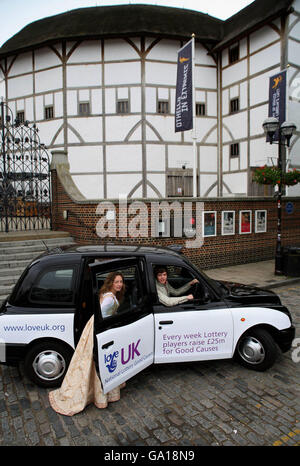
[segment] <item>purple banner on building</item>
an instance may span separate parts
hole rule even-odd
[[[175,106],[175,132],[184,131],[189,130],[193,128],[193,92],[192,73],[193,39],[178,51],[177,72],[176,97]]]
[[[269,84],[269,117],[274,117],[278,119],[280,127],[286,119],[286,69],[277,74],[270,77]],[[274,136],[273,140],[278,140],[278,130]]]

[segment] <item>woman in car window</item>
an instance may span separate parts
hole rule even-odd
[[[124,283],[124,279],[122,274],[118,272],[111,272],[107,277],[103,285],[100,290],[99,296],[101,308],[102,317],[105,318],[114,314],[115,314],[123,297],[125,289]]]
[[[92,316],[86,325],[83,331],[71,361],[66,375],[60,388],[49,393],[49,398],[50,404],[55,411],[66,416],[71,416],[83,410],[89,404],[93,402],[97,408],[106,408],[109,402],[114,402],[120,400],[120,389],[124,387],[125,383],[117,387],[108,393],[103,394],[100,380],[96,372],[93,356],[94,330],[94,316]],[[125,288],[123,275],[119,272],[112,272],[107,277],[100,291],[100,302],[103,318],[115,313],[124,295]]]

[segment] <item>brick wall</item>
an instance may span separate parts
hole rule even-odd
[[[152,245],[167,246],[171,244],[184,245],[183,253],[201,268],[211,268],[270,259],[274,259],[277,233],[277,213],[276,202],[274,198],[226,198],[198,199],[204,203],[204,211],[216,211],[216,236],[206,237],[201,248],[186,248],[186,237],[178,238],[151,237],[151,201],[142,201],[147,204],[148,226],[148,237],[129,238],[120,237],[119,225],[124,232],[126,216],[119,215],[119,200],[110,202],[115,206],[116,216],[116,237],[101,238],[97,235],[96,226],[101,216],[97,215],[96,211],[99,201],[73,201],[64,188],[57,174],[56,170],[52,170],[53,222],[53,230],[59,230],[68,231],[78,243],[89,244],[102,244],[106,243]],[[287,200],[283,199],[282,208],[282,246],[300,244],[300,198],[288,198]],[[235,212],[235,235],[226,236],[221,235],[221,213],[226,210]],[[252,234],[239,234],[239,214],[240,210],[252,210]],[[254,214],[256,210],[267,210],[267,231],[263,233],[255,233]],[[289,214],[285,211],[285,206],[288,201],[293,203],[294,207],[293,213]],[[68,219],[63,218],[63,211],[68,211]],[[177,199],[165,199],[170,203]],[[195,212],[195,201],[192,206]],[[127,216],[129,221],[134,217]],[[159,203],[164,200],[154,200]],[[129,206],[132,201],[127,201]]]

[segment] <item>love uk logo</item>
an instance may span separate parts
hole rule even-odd
[[[113,373],[116,369],[117,368],[119,355],[120,355],[120,360],[122,365],[125,365],[135,359],[135,356],[140,356],[140,351],[139,353],[138,347],[141,341],[141,339],[140,338],[137,342],[133,342],[129,344],[127,348],[122,348],[120,352],[116,351],[107,355],[106,353],[104,356],[104,362],[109,372],[109,373]]]

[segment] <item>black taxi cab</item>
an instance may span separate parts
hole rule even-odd
[[[60,248],[45,252],[26,267],[10,295],[0,308],[0,363],[14,365],[23,360],[27,376],[35,383],[43,387],[55,387],[61,384],[83,329],[90,318],[94,313],[94,328],[95,362],[105,393],[122,383],[152,364],[236,358],[246,367],[260,371],[270,368],[275,363],[279,348],[283,353],[290,349],[295,332],[290,313],[273,291],[214,280],[201,271],[182,254],[171,247],[167,248],[119,245],[77,245],[70,248]],[[115,315],[103,317],[99,300],[99,290],[110,271],[120,271],[124,277],[126,288],[124,298]],[[191,282],[192,299],[179,304],[167,306],[159,301],[154,270],[158,266],[165,266],[168,272],[168,282],[176,289]]]

